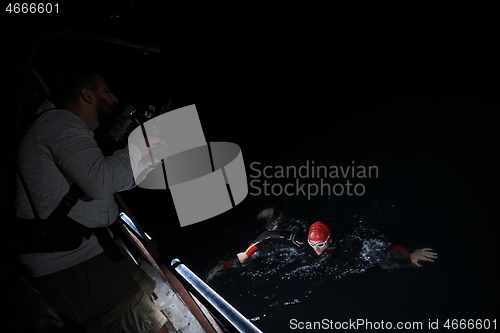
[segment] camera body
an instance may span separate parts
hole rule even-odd
[[[143,123],[151,119],[155,111],[155,107],[150,105],[148,110],[143,113],[140,112],[130,104],[127,104],[116,121],[111,128],[108,135],[113,141],[121,145],[122,147],[126,145],[129,136],[132,131]]]

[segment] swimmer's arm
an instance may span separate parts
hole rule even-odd
[[[282,232],[271,231],[269,232],[265,232],[260,235],[252,243],[245,251],[237,254],[237,256],[240,262],[243,263],[255,252],[266,245],[270,242],[283,242],[290,243],[292,238],[293,233],[287,232],[282,231]]]
[[[240,262],[243,263],[250,257],[244,252],[240,252],[242,253],[238,253],[237,256]]]
[[[434,262],[434,259],[438,258],[437,257],[437,253],[433,252],[428,252],[433,250],[430,248],[424,248],[422,249],[418,249],[413,252],[409,255],[412,264],[418,267],[422,267],[423,266],[417,262],[421,261],[425,261]]]
[[[240,262],[243,263],[256,251],[265,244],[262,244],[262,242],[256,242],[254,241],[245,251],[237,254],[237,256]]]

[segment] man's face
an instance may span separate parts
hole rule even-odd
[[[96,99],[96,114],[99,124],[102,124],[106,122],[112,117],[115,104],[118,102],[118,98],[111,93],[108,86],[102,77],[96,75],[97,85],[97,91],[94,92]]]

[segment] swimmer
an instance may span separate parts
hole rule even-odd
[[[267,231],[258,236],[245,251],[237,254],[239,261],[243,263],[255,252],[270,243],[285,243],[297,247],[305,252],[313,252],[318,258],[330,247],[334,239],[330,227],[321,221],[317,221],[310,226],[308,233],[307,238],[291,232],[283,231]],[[406,247],[395,245],[390,251],[395,255],[404,256],[408,258],[415,267],[422,267],[420,261],[434,262],[434,259],[437,259],[437,253],[433,252],[431,248],[418,249],[408,254]]]

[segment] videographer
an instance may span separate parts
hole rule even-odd
[[[166,319],[150,298],[156,284],[111,239],[107,227],[117,219],[118,208],[113,196],[114,192],[126,190],[135,186],[133,174],[134,161],[138,162],[147,154],[145,145],[138,144],[118,150],[111,156],[104,156],[95,141],[93,131],[109,117],[118,98],[113,94],[103,78],[92,69],[75,67],[62,73],[57,97],[63,108],[57,108],[49,101],[43,102],[38,111],[39,115],[22,140],[18,154],[20,172],[41,220],[45,220],[58,208],[61,201],[69,191],[72,184],[76,184],[84,194],[69,211],[67,217],[90,230],[88,239],[82,236],[81,244],[74,249],[50,251],[42,249],[36,252],[29,251],[20,255],[21,262],[27,267],[34,279],[35,286],[49,302],[53,304],[63,315],[81,325],[89,332],[167,332],[164,326]],[[18,218],[33,221],[36,217],[25,190],[18,178],[16,204],[16,214]],[[27,223],[21,227],[31,230],[38,227],[35,223]]]

